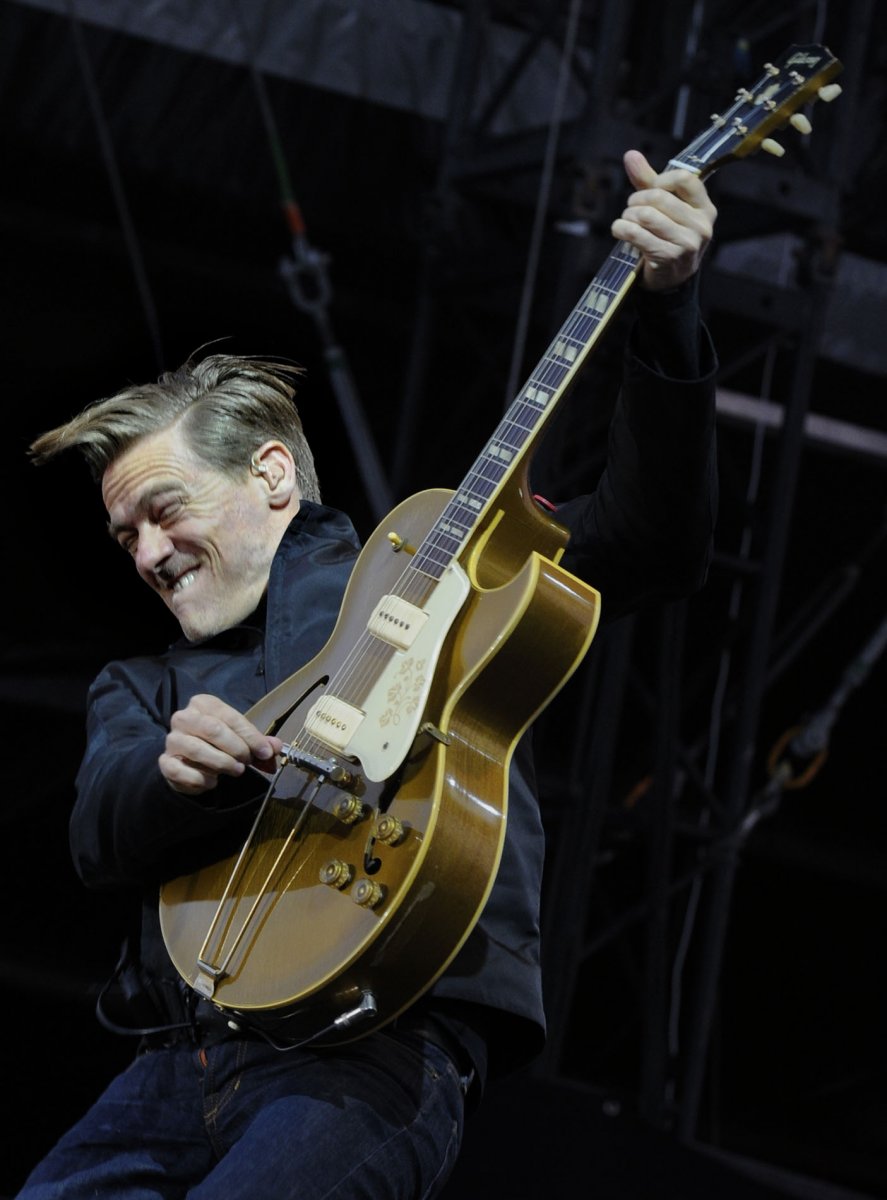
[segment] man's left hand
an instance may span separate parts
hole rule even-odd
[[[629,149],[623,159],[626,172],[635,190],[629,197],[623,215],[612,223],[612,235],[636,247],[643,255],[642,282],[649,290],[666,290],[680,286],[697,271],[712,236],[717,213],[701,178],[688,171],[673,168],[658,175],[641,152]]]

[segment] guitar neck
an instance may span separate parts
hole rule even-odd
[[[436,580],[461,552],[479,523],[490,511],[507,480],[525,462],[545,424],[575,378],[591,350],[634,283],[640,264],[640,253],[626,242],[618,243],[553,340],[440,517],[414,555],[412,569]],[[801,133],[809,133],[810,123],[796,110],[818,97],[828,102],[841,91],[829,82],[841,69],[841,64],[824,45],[792,46],[776,63],[766,63],[762,75],[752,88],[740,88],[724,114],[713,114],[711,124],[669,162],[666,169],[679,168],[705,178],[726,162],[752,154],[759,148],[782,154],[782,150],[768,135],[791,122]]]
[[[636,277],[640,261],[640,254],[625,241],[616,245],[526,381],[439,518],[414,555],[412,568],[439,579],[447,565],[460,554],[476,527],[493,506],[500,491],[517,469],[527,460],[555,408],[567,392],[591,350],[628,293]]]

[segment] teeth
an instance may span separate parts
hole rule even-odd
[[[189,586],[194,580],[196,576],[196,571],[190,571],[178,579],[173,586],[173,592],[178,592]]]

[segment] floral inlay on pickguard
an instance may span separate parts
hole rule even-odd
[[[386,694],[388,706],[379,716],[379,726],[399,725],[402,718],[413,713],[421,700],[426,680],[426,659],[409,657],[402,662]]]

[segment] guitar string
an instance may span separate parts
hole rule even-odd
[[[464,493],[482,502],[487,501],[506,473],[499,462],[491,459],[489,445],[502,443],[515,452],[522,449],[527,437],[554,406],[533,413],[534,419],[525,424],[517,418],[531,411],[533,406],[522,402],[528,387],[539,384],[552,389],[552,398],[556,398],[556,390],[573,364],[568,361],[555,361],[559,356],[551,351],[561,340],[568,340],[584,349],[592,334],[610,310],[628,275],[634,270],[637,260],[633,259],[628,263],[613,256],[615,263],[616,282],[606,281],[602,271],[585,292],[585,299],[591,294],[607,297],[607,305],[603,312],[580,303],[565,323],[537,370],[531,376],[456,494],[455,500]],[[445,553],[447,563],[455,554],[440,544],[444,538],[452,541],[452,535],[439,529],[449,510],[457,506],[452,499],[422,545],[425,552],[439,548]],[[469,514],[469,522],[458,520],[466,535],[475,522],[477,514]],[[518,430],[517,443],[509,437],[509,430]],[[477,480],[482,486],[480,493],[474,489]]]
[[[263,880],[257,889],[255,898],[244,917],[240,929],[234,937],[222,962],[217,969],[221,974],[227,974],[227,968],[263,902],[268,895],[276,894],[271,891],[271,883],[291,845],[305,825],[323,785],[320,780],[316,779],[312,797],[307,801],[298,818],[287,832],[281,822],[280,832],[282,839],[282,843]],[[229,919],[232,923],[241,897],[239,895]],[[302,868],[297,867],[293,879]],[[270,831],[272,838],[276,831],[272,828]],[[272,783],[271,796],[274,796]],[[278,888],[277,892],[287,890]],[[249,865],[254,865],[251,860]]]
[[[440,530],[441,524],[465,526],[466,537],[481,513],[468,514],[468,524],[460,511],[458,520],[449,510],[458,506],[458,497],[467,494],[481,505],[486,504],[507,473],[498,462],[491,462],[488,447],[503,442],[516,453],[521,450],[542,419],[548,416],[558,398],[557,391],[573,364],[558,362],[553,349],[567,340],[584,348],[605,317],[610,314],[628,276],[635,270],[639,256],[620,257],[621,245],[611,255],[561,329],[541,362],[519,394],[457,492],[447,505],[416,553],[423,555],[423,562],[431,557],[444,538],[451,544],[454,535]],[[381,640],[365,630],[326,688],[326,696],[363,698],[372,684],[381,676],[391,653]],[[410,563],[395,584],[391,598],[377,610],[385,615],[396,612],[398,599],[415,600],[430,589],[425,574]],[[533,413],[528,425],[519,419],[533,411],[522,399],[531,385],[552,389],[545,409]],[[607,300],[602,310],[588,307],[587,301],[590,296]],[[445,550],[447,565],[456,554]],[[512,430],[517,430],[518,445],[510,436]]]
[[[209,942],[220,919],[222,910],[228,899],[242,868],[251,843],[266,813],[277,783],[285,769],[285,764],[281,764],[270,781],[246,839],[232,868],[229,878],[207,930],[206,935],[198,953],[198,961],[205,961]]]

